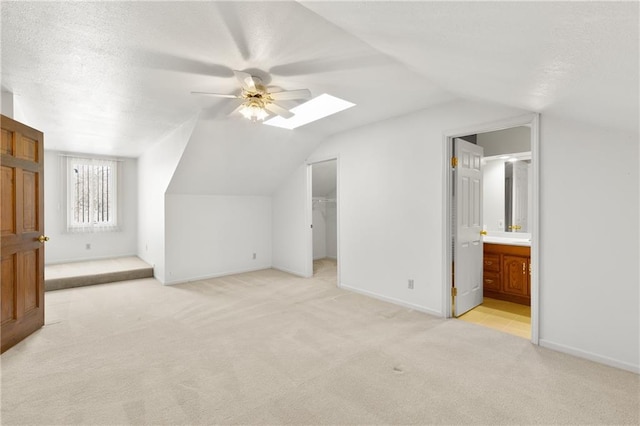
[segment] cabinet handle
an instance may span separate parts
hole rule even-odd
[[[524,263],[522,263],[522,270],[523,274],[526,274],[526,264]]]
[[[485,265],[492,265],[492,261],[485,261],[485,263],[484,261]]]
[[[491,279],[485,279],[485,282],[489,284],[493,283],[493,280]]]

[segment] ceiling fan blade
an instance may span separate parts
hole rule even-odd
[[[241,103],[234,109],[229,113],[228,112],[227,116],[233,116],[239,114],[241,109],[245,106],[243,105],[245,104]]]
[[[233,72],[240,83],[243,89],[245,89],[251,91],[255,91],[256,89],[255,83],[253,77],[248,73],[234,70]]]
[[[265,104],[265,109],[277,115],[286,119],[290,118],[294,116],[294,114],[288,110],[274,103],[270,103],[266,105]]]
[[[163,52],[143,49],[134,50],[134,62],[143,67],[161,70],[180,72],[224,78],[232,77],[233,73],[231,69],[223,65],[198,60]]]
[[[221,120],[226,119],[232,114],[239,110],[240,106],[242,106],[242,99],[233,99],[226,102],[216,104],[202,109],[200,116],[201,119],[206,120]]]
[[[192,91],[191,94],[200,95],[204,95],[222,98],[238,99],[242,97],[237,95],[223,94],[204,92]]]
[[[274,75],[287,76],[306,75],[313,74],[340,71],[375,67],[387,65],[393,62],[387,56],[379,54],[374,55],[341,57],[322,59],[306,60],[279,65],[273,67],[268,71]]]
[[[247,19],[242,19],[238,4],[234,4],[234,2],[216,2],[215,5],[218,9],[219,13],[223,17],[222,21],[227,29],[231,37],[235,43],[241,56],[244,60],[248,60],[251,56],[249,43],[245,34],[245,27],[247,24]]]
[[[271,92],[270,95],[272,99],[277,100],[288,100],[303,99],[307,99],[311,97],[311,92],[307,89],[298,89],[300,90],[295,90],[276,92]]]

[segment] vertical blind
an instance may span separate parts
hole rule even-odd
[[[116,191],[117,161],[111,160],[74,157],[67,157],[68,183],[67,192],[68,220],[67,227],[69,231],[87,231],[112,229],[117,227],[117,195]]]

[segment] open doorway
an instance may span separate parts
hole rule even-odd
[[[337,280],[338,260],[338,233],[337,160],[334,159],[311,164],[311,207],[313,276],[333,280]]]
[[[445,302],[449,308],[448,315],[529,339],[537,344],[538,310],[537,252],[538,196],[537,150],[538,144],[537,115],[512,121],[511,125],[499,123],[446,136],[447,150],[451,160],[450,174],[447,178],[447,251],[448,275]],[[458,157],[472,151],[479,152],[482,157],[480,170],[475,171],[480,176],[476,181],[468,179],[470,162]],[[474,185],[483,188],[478,195],[466,189]],[[472,257],[462,248],[475,246]],[[479,206],[479,221],[471,212]]]

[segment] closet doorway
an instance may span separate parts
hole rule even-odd
[[[338,256],[338,225],[337,158],[310,164],[311,195],[310,200],[312,239],[312,248],[313,276],[330,280],[335,280],[337,286]]]

